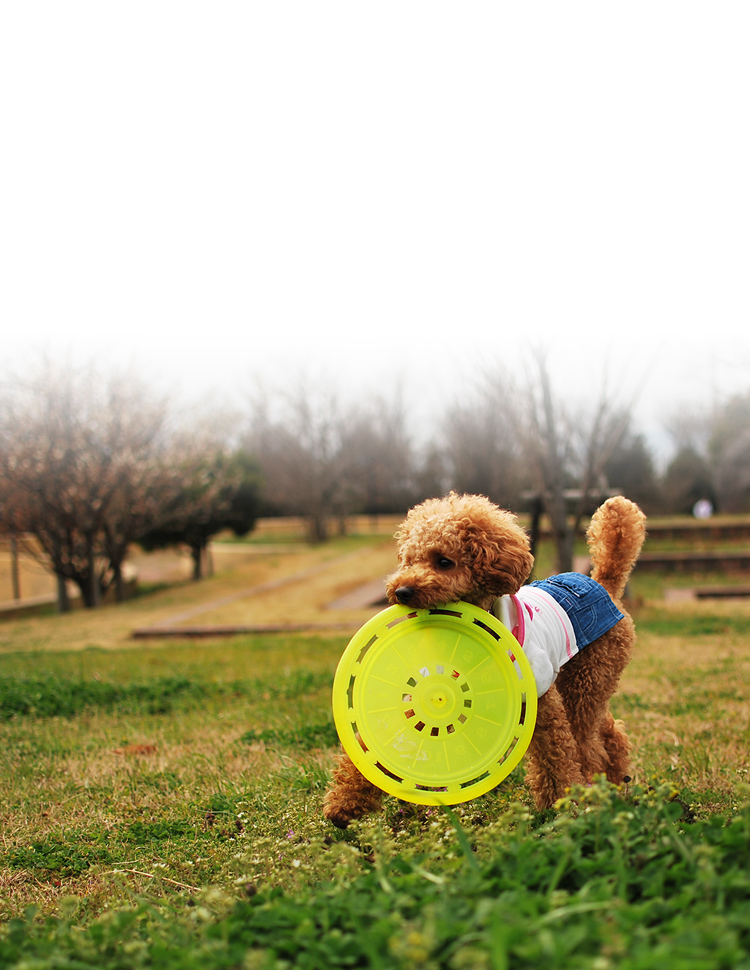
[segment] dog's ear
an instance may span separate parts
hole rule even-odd
[[[504,524],[504,528],[490,530],[478,533],[471,537],[470,544],[474,571],[483,587],[496,596],[515,593],[529,579],[534,563],[534,558],[531,553],[528,536],[513,522]]]

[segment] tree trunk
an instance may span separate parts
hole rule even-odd
[[[97,605],[97,601],[92,596],[92,584],[90,576],[88,574],[76,574],[73,579],[80,591],[82,603],[86,609],[94,609]]]
[[[194,543],[190,545],[190,551],[193,562],[193,580],[196,581],[203,579],[203,546],[199,543]]]
[[[537,557],[541,528],[541,518],[543,511],[543,502],[541,497],[535,497],[532,504],[531,511],[530,545],[532,556]]]
[[[111,573],[111,579],[107,586],[114,586],[116,603],[123,603],[128,597],[128,592],[123,573],[123,564],[126,558],[128,550],[128,543],[114,538],[106,523],[104,529],[105,544],[104,549],[108,564],[108,568]]]
[[[327,541],[328,537],[327,519],[324,513],[320,512],[316,512],[309,517],[308,524],[309,540],[315,544]]]
[[[10,538],[11,564],[12,591],[13,599],[18,602],[21,598],[19,573],[18,550],[17,536],[13,533]]]
[[[100,599],[100,592],[95,559],[94,538],[93,533],[86,534],[86,555],[88,567],[88,587],[84,594],[84,599],[86,607],[91,608],[95,608],[99,605]]]
[[[113,571],[113,580],[115,591],[116,602],[121,603],[126,600],[126,588],[123,577],[122,568],[122,564],[119,562],[109,562]]]
[[[71,608],[67,590],[66,580],[65,576],[58,572],[56,573],[58,604],[58,612],[63,613],[69,612]]]
[[[542,433],[545,444],[546,458],[542,462],[543,497],[552,527],[556,551],[556,567],[558,572],[566,572],[572,570],[572,537],[568,525],[565,491],[565,465],[562,443],[559,438],[556,410],[553,398],[550,378],[542,359],[539,360],[543,423]]]

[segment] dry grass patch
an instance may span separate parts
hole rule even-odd
[[[132,634],[135,629],[163,624],[205,623],[251,625],[312,623],[316,624],[346,623],[356,629],[373,611],[350,611],[345,615],[327,610],[327,605],[341,593],[369,580],[383,577],[396,564],[392,540],[369,540],[363,537],[345,537],[321,546],[290,554],[273,552],[230,560],[233,567],[198,582],[186,581],[124,603],[91,610],[77,609],[66,615],[51,614],[4,619],[0,624],[0,654],[23,650],[46,652],[81,650],[90,647],[110,650],[134,647]],[[270,584],[279,584],[278,589],[269,589]]]
[[[615,711],[624,718],[633,746],[633,756],[636,780],[668,779],[708,811],[732,808],[736,786],[745,782],[750,765],[750,651],[744,625],[750,612],[746,603],[687,604],[685,609],[658,608],[658,624],[669,623],[670,615],[683,632],[677,635],[659,634],[648,627],[656,621],[646,613],[640,626],[635,656],[623,679],[621,694],[615,700]],[[690,632],[716,628],[716,633]]]
[[[347,624],[354,633],[376,610],[368,604],[358,609],[330,609],[330,603],[374,579],[385,578],[396,566],[394,544],[388,541],[377,546],[354,551],[331,560],[318,562],[299,580],[277,588],[265,590],[206,611],[194,612],[194,620],[202,624],[251,625],[277,624],[304,625]]]

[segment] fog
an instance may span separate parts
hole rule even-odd
[[[0,165],[3,352],[5,365],[21,370],[40,354],[130,365],[176,394],[240,399],[259,384],[288,388],[304,378],[353,396],[402,392],[419,431],[438,425],[445,405],[466,399],[488,368],[522,372],[532,348],[546,347],[559,388],[584,400],[603,385],[634,405],[637,422],[660,445],[662,416],[681,407],[711,407],[750,385],[748,258],[750,135],[744,122],[750,69],[746,51],[747,5],[645,4],[611,5],[383,3],[370,7],[346,3],[108,4],[7,4],[0,16],[1,117],[6,147]]]

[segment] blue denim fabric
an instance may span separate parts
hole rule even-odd
[[[575,633],[579,650],[584,647],[612,628],[623,616],[610,597],[605,588],[589,577],[579,573],[568,572],[529,584],[540,588],[552,596],[563,608],[569,617]]]

